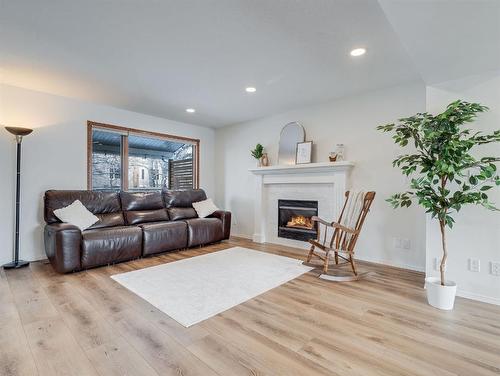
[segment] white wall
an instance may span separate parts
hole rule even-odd
[[[500,262],[500,213],[489,211],[481,207],[469,206],[462,209],[456,217],[456,224],[447,234],[449,255],[446,273],[447,278],[458,282],[458,295],[493,303],[500,304],[500,278],[490,274],[490,261]],[[447,104],[457,99],[478,102],[491,108],[488,112],[480,115],[478,120],[469,126],[471,128],[490,133],[500,128],[500,73],[447,82],[427,88],[427,111],[433,113],[438,113],[443,111]],[[438,277],[438,273],[434,268],[434,258],[441,258],[440,237],[437,222],[427,219],[427,241],[426,274]],[[490,144],[477,148],[478,156],[500,156],[500,146]],[[468,271],[468,261],[470,257],[479,259],[481,263],[480,273]],[[500,189],[496,188],[488,191],[492,201],[500,208]]]
[[[48,189],[86,189],[86,149],[87,145],[86,130],[86,121],[91,120],[135,128],[201,139],[200,172],[200,186],[206,189],[209,196],[214,194],[214,129],[172,121],[165,119],[94,104],[0,84],[0,124],[35,128],[34,132],[23,140],[21,235],[21,255],[24,259],[33,260],[45,257],[43,246],[43,214],[42,207],[44,191]],[[0,265],[11,260],[13,245],[15,174],[15,143],[12,135],[0,128]]]
[[[352,177],[354,186],[377,191],[377,196],[358,245],[359,258],[421,270],[434,276],[433,259],[440,256],[438,227],[432,221],[425,221],[422,210],[416,207],[393,211],[384,200],[391,194],[407,187],[407,181],[390,163],[400,151],[388,136],[375,131],[376,126],[420,111],[439,112],[451,101],[459,98],[488,105],[491,109],[473,127],[489,132],[500,127],[500,75],[491,75],[450,82],[427,88],[420,84],[395,87],[305,108],[216,130],[192,125],[5,85],[0,85],[0,124],[34,127],[36,131],[23,141],[21,249],[22,257],[29,260],[44,258],[42,198],[46,189],[86,189],[86,121],[91,120],[201,139],[201,185],[211,197],[215,195],[218,205],[233,211],[233,234],[250,237],[253,233],[253,212],[254,176],[247,171],[256,165],[249,152],[258,142],[264,144],[272,163],[276,163],[279,133],[283,125],[291,121],[299,121],[305,126],[307,140],[314,140],[313,161],[326,161],[329,152],[339,143],[347,144],[347,159],[357,162]],[[460,295],[500,304],[500,278],[489,274],[489,261],[500,261],[500,214],[476,207],[462,209],[454,228],[448,235],[450,255],[446,276],[458,282]],[[0,264],[10,260],[13,242],[14,207],[15,143],[12,136],[4,130],[0,130],[0,256]],[[410,251],[394,249],[393,242],[394,237],[411,239]],[[467,260],[473,255],[481,260],[481,271],[477,273],[467,271]],[[499,155],[498,146],[484,146],[485,154]],[[500,205],[500,190],[491,191],[493,201]]]
[[[249,237],[253,234],[254,198],[254,176],[247,171],[256,164],[249,151],[258,143],[263,144],[273,164],[277,162],[277,153],[280,130],[289,121],[298,121],[306,128],[306,139],[314,141],[313,161],[327,161],[329,152],[339,143],[345,143],[347,159],[357,162],[352,175],[353,186],[376,191],[377,195],[357,246],[358,258],[421,270],[425,268],[425,219],[422,210],[413,207],[405,210],[394,210],[384,201],[389,195],[407,187],[406,180],[397,169],[392,168],[391,162],[400,151],[393,143],[389,136],[376,131],[376,126],[425,110],[425,88],[422,83],[386,89],[297,110],[291,112],[216,130],[216,180],[217,204],[234,212],[233,234]],[[393,242],[394,237],[410,239],[411,250],[395,250]]]

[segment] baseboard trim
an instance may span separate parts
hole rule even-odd
[[[38,255],[33,258],[29,259],[21,257],[20,258],[31,263],[32,262],[36,262],[40,261],[47,260],[47,257],[42,255]],[[2,265],[10,262],[14,260],[12,259],[6,259],[5,261],[1,261],[0,259],[0,265]]]
[[[357,260],[369,262],[379,264],[385,265],[398,268],[424,273],[425,271],[425,266],[420,267],[420,266],[411,265],[402,263],[394,262],[386,260],[375,259],[364,257],[357,255],[355,257]]]
[[[464,298],[491,304],[496,305],[500,305],[500,298],[494,298],[475,293],[470,292],[458,289],[457,292],[457,296]]]
[[[378,264],[389,266],[402,269],[410,270],[418,272],[425,273],[425,266],[418,266],[401,263],[378,259],[374,259],[361,256],[357,254],[356,256],[356,260],[368,262]],[[235,237],[240,238],[251,240],[255,242],[252,235],[244,234],[232,234],[231,237]],[[295,248],[300,251],[300,249],[292,246],[275,243],[270,242],[266,242],[266,243],[275,245],[288,247],[291,248]],[[302,251],[306,252],[306,249],[302,250]],[[259,241],[255,243],[260,243]]]
[[[241,234],[231,234],[230,238],[240,238],[250,240],[252,240],[252,236],[251,235]]]
[[[260,243],[265,243],[265,237],[261,234],[256,233],[250,238],[253,242]]]

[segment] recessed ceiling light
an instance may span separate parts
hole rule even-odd
[[[249,93],[253,93],[256,92],[256,88],[254,87],[248,87],[244,90]]]
[[[350,55],[355,57],[363,55],[366,53],[366,49],[364,48],[355,48],[357,49],[353,49],[350,53]]]
[[[186,112],[190,113],[194,113],[197,111],[193,108],[188,108],[187,107]]]

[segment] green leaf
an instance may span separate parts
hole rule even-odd
[[[257,144],[254,150],[251,150],[251,154],[255,159],[259,159],[263,156],[263,152],[264,148],[261,144]]]
[[[489,209],[493,208],[485,193],[495,186],[500,186],[500,177],[496,174],[497,168],[496,163],[500,161],[499,156],[484,156],[477,159],[478,152],[473,149],[481,145],[500,142],[500,129],[488,134],[475,131],[466,125],[476,120],[477,116],[489,108],[476,103],[457,100],[448,105],[445,111],[436,115],[428,113],[418,113],[412,116],[400,119],[396,122],[376,127],[380,131],[389,133],[395,143],[402,149],[411,143],[417,152],[399,156],[393,162],[393,167],[398,167],[405,176],[412,176],[409,191],[395,194],[387,201],[395,208],[411,206],[413,196],[419,205],[434,218],[444,221],[450,228],[454,222],[450,214],[460,210],[465,205],[481,205]]]

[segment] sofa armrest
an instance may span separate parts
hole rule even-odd
[[[82,235],[80,229],[73,225],[65,223],[54,223],[45,225],[44,236],[45,250],[48,258],[55,270],[60,273],[65,273],[81,269],[81,243]]]
[[[217,210],[208,217],[212,217],[217,218],[222,221],[223,233],[223,239],[229,239],[230,235],[231,221],[231,212],[227,211],[219,210]]]

